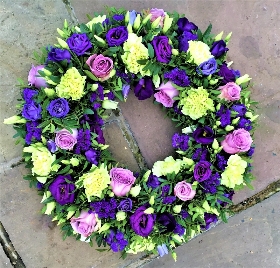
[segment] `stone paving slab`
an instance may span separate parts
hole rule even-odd
[[[222,268],[226,267],[229,268],[242,267],[247,268],[251,267],[260,268],[275,268],[280,266],[280,227],[277,223],[279,220],[280,210],[279,205],[280,197],[280,193],[276,193],[268,199],[252,207],[229,219],[227,224],[222,223],[206,232],[200,235],[190,242],[176,249],[179,260],[175,263],[170,254],[155,260],[148,264],[140,267],[147,268],[157,267],[168,268],[174,267],[179,268],[193,267],[191,268],[206,268],[215,267]]]
[[[0,253],[0,267],[5,268],[11,268],[13,267],[10,262],[10,261],[7,257],[2,247],[1,246]]]

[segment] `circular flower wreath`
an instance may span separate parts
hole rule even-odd
[[[106,15],[97,15],[85,24],[70,28],[65,20],[63,30],[58,29],[59,36],[57,45],[44,47],[41,54],[35,53],[35,57],[41,65],[31,67],[28,77],[28,86],[21,79],[22,97],[18,114],[5,120],[5,124],[14,124],[19,142],[24,143],[23,158],[33,173],[25,176],[32,186],[36,186],[43,197],[42,201],[44,205],[42,212],[53,217],[64,232],[64,237],[74,235],[78,239],[92,243],[95,239],[98,246],[107,245],[115,252],[121,251],[124,258],[127,253],[135,253],[144,251],[157,253],[161,256],[170,251],[176,260],[174,248],[210,226],[220,218],[225,221],[233,193],[245,185],[249,186],[253,177],[251,173],[251,158],[254,151],[251,138],[256,117],[251,106],[254,102],[250,100],[249,75],[241,76],[239,71],[229,68],[230,64],[225,61],[230,34],[223,39],[221,33],[214,37],[211,33],[211,24],[203,34],[195,24],[176,12],[170,13],[156,8],[139,13],[122,9],[109,8]],[[172,145],[176,150],[176,159],[170,156],[153,164],[152,170],[143,170],[139,173],[134,173],[111,158],[103,136],[102,127],[107,116],[106,109],[117,109],[117,99],[125,101],[132,85],[139,101],[154,96],[155,101],[166,107],[167,115],[181,127],[183,133],[176,133],[172,138]]]

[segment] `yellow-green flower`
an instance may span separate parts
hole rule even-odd
[[[99,167],[93,166],[93,170],[89,172],[82,175],[79,179],[77,183],[81,181],[83,182],[83,187],[85,188],[85,192],[88,199],[88,201],[90,201],[90,197],[95,196],[96,196],[100,198],[103,190],[107,188],[110,183],[110,177],[107,170],[106,166],[103,164]]]
[[[130,33],[129,32],[127,41],[124,43],[123,48],[125,52],[121,57],[128,70],[129,71],[135,74],[139,73],[139,71],[142,76],[149,75],[150,75],[150,71],[143,71],[144,66],[146,65],[140,65],[140,64],[136,62],[139,60],[148,59],[149,55],[148,53],[148,49],[142,44],[142,38],[140,35],[139,38],[136,34],[132,33]]]
[[[81,76],[77,69],[75,67],[71,67],[73,68],[68,69],[64,75],[62,77],[60,82],[56,87],[56,92],[59,97],[68,99],[72,97],[72,100],[78,100],[82,98],[85,93],[84,90],[86,76]]]
[[[178,159],[176,160],[171,156],[168,157],[164,159],[166,160],[162,161],[159,161],[155,162],[153,167],[152,170],[153,174],[159,177],[161,176],[165,176],[174,172],[175,172],[176,175],[180,170],[182,163],[182,161]]]
[[[237,185],[241,185],[243,182],[243,173],[244,173],[247,166],[247,162],[242,159],[239,155],[235,154],[230,156],[227,162],[227,166],[225,170],[221,175],[221,184],[226,186],[230,188],[234,188],[236,184]]]
[[[37,144],[32,144],[32,145],[23,149],[24,152],[28,152],[32,154],[31,158],[33,163],[32,173],[34,174],[35,173],[40,176],[47,176],[52,171],[57,171],[59,167],[59,165],[53,165],[52,167],[52,163],[56,160],[56,155],[51,154],[49,150],[41,143],[35,143]]]
[[[195,64],[199,65],[204,62],[209,60],[209,59],[213,57],[214,56],[210,53],[210,49],[208,45],[200,41],[188,41],[189,45],[189,46],[188,52],[190,52],[191,57],[189,61],[194,61]]]
[[[156,246],[154,242],[153,242],[151,238],[145,238],[141,236],[136,235],[132,237],[132,243],[130,243],[129,248],[125,251],[128,253],[137,254],[138,252],[142,252],[146,250],[148,251],[152,251],[155,247]]]
[[[192,88],[188,90],[181,93],[181,99],[179,103],[180,106],[182,106],[182,113],[189,116],[194,120],[206,115],[208,110],[213,111],[215,111],[213,100],[209,97],[209,93],[202,87],[200,87],[197,89]]]

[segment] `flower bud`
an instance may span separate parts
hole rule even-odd
[[[214,139],[213,143],[212,144],[212,148],[214,149],[218,149],[219,148],[219,144],[217,140],[218,139]]]
[[[60,38],[57,38],[59,44],[62,48],[67,49],[69,50],[69,46],[68,45],[65,41]]]
[[[46,191],[45,193],[44,191],[43,197],[40,203],[42,203],[48,198],[51,196],[51,192],[50,191]]]
[[[45,88],[43,89],[45,93],[49,98],[54,97],[56,93],[54,89],[50,88]]]
[[[68,28],[68,23],[66,19],[64,21],[64,28]]]
[[[105,109],[117,109],[118,105],[118,102],[110,100],[106,99],[108,100],[104,100],[102,103],[102,108]]]
[[[151,170],[148,170],[148,172],[147,170],[143,176],[144,183],[145,182],[147,182],[149,177],[151,173]]]
[[[63,160],[60,162],[66,165],[69,165],[70,163],[70,161],[68,160]]]
[[[146,214],[150,214],[154,213],[154,208],[150,207],[143,212]]]
[[[4,119],[4,122],[2,123],[7,124],[15,124],[20,123],[18,124],[25,123],[26,123],[26,119],[20,116],[14,115],[14,116]]]
[[[171,254],[175,262],[177,261],[177,256],[176,252],[172,252]]]
[[[156,198],[153,196],[151,196],[149,202],[150,205],[154,205],[155,201],[154,199]]]
[[[236,79],[235,83],[239,85],[247,82],[251,80],[253,78],[250,78],[248,74],[247,74],[243,75],[243,76]]]
[[[225,41],[227,45],[230,40],[232,33],[231,31],[226,37],[225,40]]]
[[[216,107],[217,112],[219,109],[220,111],[221,105],[221,103],[219,103]]]
[[[178,214],[179,213],[181,212],[182,206],[183,205],[175,205],[173,208],[173,212]]]
[[[112,69],[109,75],[109,78],[113,77],[114,75],[115,77],[116,71],[114,68],[113,71]]]
[[[131,12],[127,11],[125,17],[125,23],[129,23],[130,13]]]
[[[144,25],[151,19],[152,15],[151,13],[149,14],[143,19],[142,24],[143,25]]]
[[[211,74],[206,77],[208,78],[206,79],[211,80],[212,76],[212,74]]]
[[[162,29],[163,33],[166,33],[170,28],[172,24],[173,20],[173,18],[170,18],[168,14],[166,14],[164,19],[164,23],[163,30]]]
[[[221,124],[221,122],[220,121],[216,121],[215,125],[216,124],[218,126],[222,125]]]
[[[56,202],[50,202],[46,204],[46,209],[45,213],[46,215],[50,215],[51,213],[54,209],[56,205]]]
[[[182,129],[182,133],[185,134],[193,133],[193,131],[192,127],[195,127],[193,126],[189,126],[191,127],[186,127]]]
[[[50,85],[57,85],[57,83],[50,79],[46,79],[46,82]]]
[[[126,217],[126,213],[123,211],[119,211],[116,213],[116,217],[117,221],[123,221]]]
[[[247,118],[252,118],[253,116],[252,112],[246,112],[245,115]]]
[[[172,55],[176,55],[175,56],[179,54],[179,51],[176,49],[172,49]]]
[[[228,125],[225,127],[226,132],[227,130],[228,132],[233,130],[234,128],[234,126]]]
[[[128,33],[133,33],[132,27],[133,26],[129,24],[127,27]]]
[[[156,88],[158,88],[160,84],[160,78],[158,74],[155,75],[154,74],[152,79],[155,87]]]
[[[79,165],[79,161],[78,158],[76,158],[72,157],[70,160],[71,165],[74,166],[74,167]]]
[[[44,68],[41,70],[46,76],[51,76],[52,74],[50,71]]]
[[[138,196],[141,190],[141,186],[137,185],[131,188],[129,193],[134,197]]]
[[[238,117],[232,120],[232,124],[234,125],[238,123],[240,119],[240,117]]]
[[[69,211],[67,215],[67,219],[70,219],[75,213],[75,211]]]
[[[153,29],[154,29],[158,27],[161,19],[161,17],[160,15],[157,19],[152,22],[151,27]]]
[[[214,40],[217,41],[221,40],[223,35],[223,31],[222,31],[217,35],[215,36]]]
[[[189,166],[193,166],[194,165],[194,161],[193,160],[189,158],[183,157],[183,163],[188,165]]]
[[[93,84],[91,88],[92,91],[96,91],[98,87],[98,84]]]
[[[98,41],[100,45],[106,45],[106,44],[105,40],[100,37],[96,35],[94,35],[94,38]]]
[[[140,26],[141,18],[140,14],[137,14],[136,18],[133,24],[133,29],[138,30]]]
[[[57,31],[59,35],[63,38],[67,38],[67,35],[63,32],[65,31],[60,30],[62,29],[57,28]]]
[[[210,85],[215,85],[218,81],[218,79],[213,79],[215,80],[211,80],[209,81]]]
[[[111,225],[110,223],[105,223],[105,224],[101,226],[101,227],[98,231],[99,234],[109,229]]]
[[[111,190],[109,193],[107,192],[109,196],[110,197],[114,197],[114,194]]]
[[[256,120],[259,116],[260,115],[254,115],[256,116],[251,117],[250,121],[251,119],[251,123],[252,122]]]

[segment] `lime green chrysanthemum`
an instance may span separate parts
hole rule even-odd
[[[210,49],[208,45],[200,41],[188,41],[189,45],[189,47],[188,52],[189,52],[191,56],[190,61],[192,61],[193,60],[195,64],[199,65],[204,62],[209,60],[209,59],[213,57],[213,56],[210,51]]]
[[[99,197],[100,199],[103,190],[107,188],[110,183],[110,177],[106,167],[103,163],[99,168],[95,166],[94,165],[94,169],[90,172],[84,174],[80,177],[78,183],[77,181],[77,185],[80,181],[82,181],[88,201],[90,201],[90,197],[95,196]]]
[[[129,253],[136,254],[140,252],[142,252],[146,250],[151,251],[155,248],[156,245],[155,244],[150,237],[146,238],[141,236],[136,235],[132,237],[132,244],[131,242],[126,252]]]
[[[72,100],[78,100],[82,98],[85,93],[84,90],[86,76],[81,76],[77,69],[75,67],[71,67],[73,68],[68,69],[64,75],[62,77],[60,82],[56,87],[56,92],[59,97],[68,99],[72,97]]]
[[[140,72],[142,76],[149,75],[150,75],[150,71],[143,71],[144,66],[146,65],[140,65],[140,64],[136,62],[139,60],[148,59],[149,55],[148,53],[148,49],[142,44],[142,37],[137,35],[133,33],[129,33],[127,41],[124,43],[123,48],[125,52],[121,57],[128,70],[129,71],[135,74],[139,73]]]
[[[208,110],[213,111],[215,111],[214,107],[214,103],[212,99],[210,98],[209,97],[209,93],[202,87],[200,87],[197,89],[192,88],[187,91],[183,92],[180,100],[179,105],[182,106],[182,113],[189,116],[194,120],[206,115]]]
[[[155,162],[153,167],[152,170],[153,174],[159,177],[163,175],[164,176],[166,176],[168,174],[172,174],[173,172],[176,174],[179,172],[182,164],[182,162],[180,159],[176,159],[176,160],[171,156],[168,157],[164,159],[166,160],[162,161],[159,161]]]
[[[226,186],[230,188],[234,188],[237,185],[241,185],[243,182],[243,173],[244,173],[247,166],[247,162],[242,159],[239,155],[231,155],[228,160],[227,162],[227,166],[225,170],[221,175],[221,184]]]

